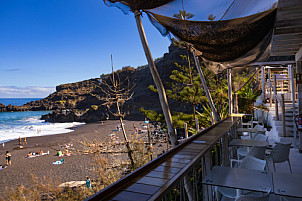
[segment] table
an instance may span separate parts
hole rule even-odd
[[[281,196],[285,196],[298,198],[302,198],[302,174],[295,174],[275,172],[267,172],[255,170],[251,170],[239,168],[235,168],[215,166],[202,181],[202,184],[214,186],[219,186],[232,188],[237,189],[248,190],[262,192],[267,192],[270,188],[274,194]]]
[[[250,147],[254,146],[258,146],[263,147],[261,146],[266,146],[268,142],[266,141],[251,140],[237,139],[233,139],[229,144],[229,146],[246,146]]]
[[[274,192],[276,195],[287,196],[293,197],[302,198],[302,175],[285,173],[275,172],[274,171],[273,176]]]
[[[240,132],[251,132],[255,133],[259,131],[265,131],[265,130],[263,127],[261,130],[253,128],[238,128],[237,131]]]
[[[265,193],[269,191],[269,189],[273,189],[273,179],[272,172],[267,172],[255,170],[251,170],[239,168],[222,167],[218,166],[214,166],[213,168],[203,180],[202,183],[207,185],[227,187],[232,188],[246,190],[256,191],[261,192],[265,192]]]

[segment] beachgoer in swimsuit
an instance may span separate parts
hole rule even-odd
[[[91,181],[89,177],[87,177],[86,184],[87,188],[90,189],[91,189]]]
[[[24,137],[23,144],[24,146],[26,144],[27,145],[26,137]]]
[[[7,150],[5,155],[6,161],[7,166],[8,165],[11,165],[11,153],[8,151]]]
[[[19,137],[19,145],[21,145],[22,144],[20,135]]]

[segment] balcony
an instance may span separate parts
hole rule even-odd
[[[241,117],[231,116],[212,126],[192,137],[183,143],[179,145],[165,154],[157,158],[111,185],[87,199],[87,201],[102,200],[180,200],[215,200],[216,194],[212,186],[202,184],[202,180],[207,176],[214,166],[230,167],[230,152],[234,152],[229,146],[229,142],[233,139],[238,137],[237,127],[241,127]],[[290,157],[292,164],[292,169],[294,174],[302,174],[302,156],[297,149],[291,149]],[[276,164],[277,172],[282,172],[289,173],[288,164]],[[271,191],[270,200],[280,199]],[[269,164],[269,171],[273,171],[272,164]]]

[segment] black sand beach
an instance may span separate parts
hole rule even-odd
[[[91,168],[94,161],[94,154],[76,154],[76,150],[83,150],[83,145],[78,142],[85,139],[90,140],[103,140],[109,137],[110,133],[115,133],[122,142],[123,140],[123,136],[121,131],[112,132],[120,122],[117,120],[108,120],[110,121],[105,121],[103,126],[101,122],[87,124],[75,129],[74,131],[70,133],[44,136],[38,137],[27,138],[27,145],[25,145],[23,149],[16,149],[19,145],[18,139],[16,140],[5,143],[5,147],[1,146],[0,151],[1,158],[0,161],[1,166],[5,164],[5,159],[4,155],[6,151],[10,151],[12,155],[12,165],[0,170],[0,181],[1,179],[0,192],[3,193],[6,187],[10,188],[11,187],[15,188],[19,185],[28,186],[32,185],[32,174],[37,177],[42,178],[43,176],[52,177],[52,179],[61,183],[69,181],[83,181],[88,176],[93,179],[96,177],[95,172]],[[57,165],[52,164],[52,163],[61,159],[61,157],[55,156],[59,150],[64,150],[60,146],[73,142],[72,150],[70,148],[71,156],[62,157],[65,160],[63,164]],[[144,121],[124,121],[126,131],[129,136],[133,131],[133,125],[141,129]],[[49,151],[50,155],[45,155],[32,158],[25,158],[29,152],[38,152],[42,149],[44,153]]]

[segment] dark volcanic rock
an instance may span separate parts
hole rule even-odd
[[[63,84],[56,87],[56,92],[41,100],[30,102],[22,106],[12,106],[10,105],[5,107],[6,111],[44,110],[55,110],[50,114],[45,115],[41,118],[50,122],[68,122],[79,121],[90,122],[109,119],[116,119],[103,104],[104,102],[99,100],[96,96],[103,96],[104,94],[100,87],[102,87],[100,80],[110,83],[108,75],[100,75],[102,77],[74,83]],[[155,85],[148,66],[138,67],[140,68],[125,67],[121,70],[116,71],[120,80],[123,81],[129,79],[130,84],[135,84],[133,90],[134,94],[133,98],[125,103],[122,110],[127,114],[126,119],[134,119],[143,118],[143,115],[139,112],[139,108],[143,107],[154,111],[161,112],[161,108],[157,93],[152,92],[148,88],[149,85]],[[173,63],[186,64],[180,57],[180,55],[185,55],[187,51],[174,46],[169,46],[169,52],[155,62],[156,66],[164,85],[166,82],[170,81],[169,77],[172,71],[178,68]],[[170,99],[169,100],[169,105],[172,112],[175,111],[190,112],[192,107]]]
[[[4,104],[0,103],[0,112],[5,112],[6,110],[6,108]]]

